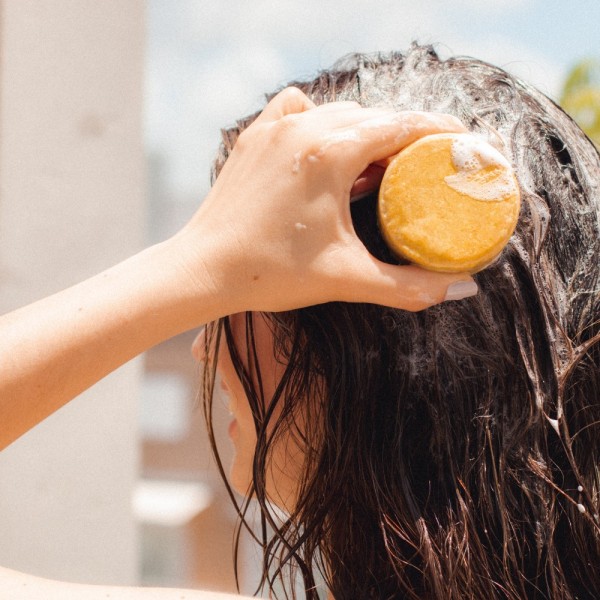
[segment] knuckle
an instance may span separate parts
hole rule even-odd
[[[328,108],[346,108],[350,109],[357,108],[363,108],[359,102],[351,100],[341,100],[337,101],[333,101],[322,105]]]
[[[467,131],[468,129],[464,123],[457,117],[453,115],[449,115],[449,117],[451,121],[456,127],[456,128],[460,130]]]
[[[241,132],[238,137],[235,143],[235,147],[239,150],[245,150],[250,144],[251,146],[251,141],[254,135],[254,128],[248,128]]]
[[[442,127],[450,127],[458,129],[465,129],[464,124],[456,116],[445,113],[432,113],[432,118],[433,124]]]
[[[327,167],[339,163],[347,158],[348,154],[348,149],[351,145],[351,140],[339,137],[334,134],[332,135],[317,135],[312,138],[309,147],[309,154],[319,161],[323,165]]]
[[[427,303],[415,301],[411,304],[408,306],[404,308],[409,312],[415,313],[420,312],[432,306],[432,304],[431,303]]]
[[[272,134],[275,140],[280,140],[284,138],[289,138],[294,137],[299,134],[299,133],[302,128],[302,122],[301,113],[299,114],[294,113],[283,116],[272,124]]]
[[[281,91],[280,94],[284,99],[295,100],[304,100],[308,98],[298,87],[292,86],[288,86]]]

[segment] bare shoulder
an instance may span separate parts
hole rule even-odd
[[[0,567],[0,597],[15,600],[179,600],[242,600],[242,596],[236,595],[194,590],[154,588],[121,587],[77,584],[50,580]]]

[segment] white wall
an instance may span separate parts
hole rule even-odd
[[[141,122],[144,37],[144,0],[0,0],[0,309],[1,313],[62,288],[119,261],[140,248],[143,231],[143,160]],[[44,576],[78,581],[135,584],[137,569],[137,540],[131,509],[131,492],[137,474],[136,401],[141,364],[135,360],[87,392],[0,454],[0,564]]]

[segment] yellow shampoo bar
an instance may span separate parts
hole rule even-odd
[[[378,203],[378,215],[381,232],[391,250],[399,256],[430,270],[445,272],[476,272],[486,267],[500,254],[515,229],[520,209],[520,195],[518,183],[510,164],[502,154],[486,142],[470,134],[436,134],[419,139],[394,157],[385,172],[380,189]]]

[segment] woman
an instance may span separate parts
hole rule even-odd
[[[386,265],[370,255],[355,234],[349,215],[349,196],[377,188],[378,179],[367,167],[392,155],[417,138],[431,133],[465,130],[455,117],[431,113],[399,112],[389,107],[365,108],[343,103],[317,107],[296,89],[288,89],[274,98],[242,137],[197,214],[180,233],[93,278],[0,318],[0,449],[4,447],[119,365],[164,339],[219,318],[244,311],[280,311],[336,300],[379,303],[409,310],[421,310],[433,304],[474,294],[477,288],[468,274],[440,275],[409,266]],[[91,587],[44,581],[0,568],[0,592],[11,599],[105,598],[108,593],[123,598],[180,598],[182,592]],[[219,595],[185,593],[186,598],[215,598]],[[318,151],[319,161],[299,160]]]
[[[453,113],[469,129],[493,142],[514,163],[522,191],[522,210],[516,233],[498,261],[475,277],[481,293],[461,302],[444,303],[419,313],[362,302],[321,304],[287,312],[247,312],[216,321],[196,344],[196,352],[206,357],[205,402],[209,424],[216,357],[235,418],[229,430],[237,452],[230,475],[232,485],[247,498],[238,509],[243,520],[251,497],[259,502],[263,526],[257,538],[264,550],[263,585],[272,589],[280,578],[291,596],[298,581],[307,598],[317,598],[325,588],[334,599],[438,598],[583,599],[600,597],[600,472],[600,158],[592,143],[551,100],[497,68],[474,60],[440,60],[431,48],[414,47],[406,54],[349,57],[312,81],[293,84],[317,105],[349,100],[365,107],[391,106],[396,109]],[[395,262],[377,232],[374,193],[351,204],[352,226],[371,254],[383,262]],[[215,171],[219,181],[246,135],[265,113],[226,131]],[[315,164],[299,153],[294,170],[301,173]]]

